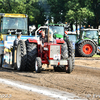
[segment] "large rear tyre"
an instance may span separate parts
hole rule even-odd
[[[72,71],[74,68],[75,54],[73,48],[72,44],[67,38],[66,42],[68,46],[68,54],[70,58],[71,56],[72,64]]]
[[[2,67],[3,61],[3,54],[1,54],[0,57],[0,67]]]
[[[62,44],[61,45],[61,55],[62,59],[67,59],[68,57],[68,48],[66,42]]]
[[[81,43],[78,45],[78,51],[81,56],[86,57],[92,57],[95,53],[95,45],[90,41],[85,41]]]
[[[68,46],[66,42],[62,44],[61,45],[61,59],[64,59],[62,60],[66,59],[67,60],[69,56],[68,53]],[[64,68],[65,67],[54,66],[54,71],[57,72],[61,72],[65,71]]]
[[[35,64],[35,69],[36,73],[40,73],[42,68],[41,58],[40,57],[36,57]]]
[[[67,73],[71,73],[73,70],[73,64],[72,59],[73,58],[69,57],[68,63],[69,64],[64,67],[66,72]]]
[[[75,57],[81,57],[81,56],[78,51],[78,41],[75,45]]]
[[[26,42],[27,48],[27,64],[26,71],[34,71],[35,69],[35,60],[37,56],[37,44],[33,43],[29,43],[28,41]]]
[[[71,60],[72,58],[72,71],[74,69],[74,65],[75,59],[75,53],[73,51],[72,55]]]
[[[20,71],[25,71],[26,63],[27,59],[26,52],[26,46],[24,41],[23,40],[19,40],[17,48],[17,70]]]

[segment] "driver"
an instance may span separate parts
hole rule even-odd
[[[43,45],[45,42],[48,42],[48,36],[46,35],[44,30],[41,32],[40,41],[42,41]]]
[[[41,33],[40,40],[40,42],[41,40],[43,45],[45,42],[48,42],[48,38],[47,33],[46,35],[44,29]],[[49,42],[53,41],[52,40],[52,37],[50,33],[49,35]]]

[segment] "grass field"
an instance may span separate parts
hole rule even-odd
[[[100,57],[100,55],[95,55],[97,54],[93,55],[93,57]]]

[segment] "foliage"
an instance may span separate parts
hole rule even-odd
[[[55,20],[55,22],[60,22],[58,21],[64,22],[77,23],[86,24],[90,24],[96,26],[99,24],[100,24],[100,0],[48,0],[49,5],[50,3],[51,13]]]
[[[97,54],[93,55],[93,57],[100,57],[100,55],[95,55]]]
[[[31,24],[42,23],[37,21],[39,20],[36,20],[40,15],[41,17],[40,13],[41,15],[40,11],[41,13],[41,9],[39,9],[38,5],[39,7],[38,2],[35,1],[37,0],[20,0],[22,1],[18,0],[0,0],[0,12],[3,13],[18,13],[27,14],[29,17],[29,24]]]
[[[48,18],[50,21],[52,16],[54,18],[54,22],[56,23],[60,22],[61,23],[67,22],[74,23],[84,24],[84,22],[88,24],[95,25],[93,26],[98,26],[100,23],[100,0],[0,0],[0,12],[3,13],[17,13],[28,14],[29,18],[29,24],[37,24],[35,25],[41,24],[43,25],[46,21]]]
[[[64,5],[66,1],[64,0],[48,0],[48,4],[50,5],[51,16],[55,18],[54,19],[55,23],[60,22],[64,22],[65,20],[65,9]]]
[[[77,0],[76,1],[76,2],[71,3],[71,1],[69,1],[67,2],[68,8],[69,10],[67,12],[65,17],[68,22],[72,23],[77,22],[75,23],[82,25],[80,24],[85,24],[83,23],[88,21],[88,18],[93,18],[94,17],[94,13],[91,11],[86,7],[84,7],[83,3],[81,6],[81,3]]]

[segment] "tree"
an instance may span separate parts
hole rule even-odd
[[[90,24],[97,26],[100,24],[100,6],[100,0],[0,0],[0,12],[3,13],[18,13],[27,14],[29,17],[29,24],[40,24],[44,25],[44,24],[49,17],[49,21],[53,16],[55,23],[62,22],[62,23],[67,22],[73,23],[75,22],[80,24],[84,24],[84,21]]]
[[[36,24],[36,20],[39,15],[40,17],[40,9],[38,9],[38,6],[33,7],[35,6],[33,5],[39,2],[37,2],[34,0],[35,1],[31,0],[20,0],[22,1],[18,0],[0,0],[0,12],[3,13],[16,13],[27,14],[29,17],[29,24]]]
[[[90,23],[96,27],[97,29],[99,24],[100,26],[100,0],[90,0],[92,1],[88,0],[85,0],[85,6],[89,8],[90,10],[94,12],[95,17],[91,20],[92,19],[88,19],[89,23]]]
[[[88,8],[83,6],[83,3],[81,7],[81,5],[80,2],[78,0],[75,1],[74,0],[72,0],[73,2],[69,1],[67,2],[68,8],[69,10],[66,12],[66,16],[65,17],[68,22],[70,22],[70,23],[76,23],[76,27],[78,23],[81,26],[81,24],[84,24],[84,22],[87,22],[88,20],[87,20],[88,18],[93,18],[94,17],[94,13],[88,9]],[[83,7],[82,6],[83,6]],[[77,29],[77,28],[76,29]]]
[[[55,17],[54,18],[55,23],[60,22],[65,22],[65,9],[64,5],[66,1],[67,0],[48,0],[48,4],[50,5],[50,13],[51,17]]]

